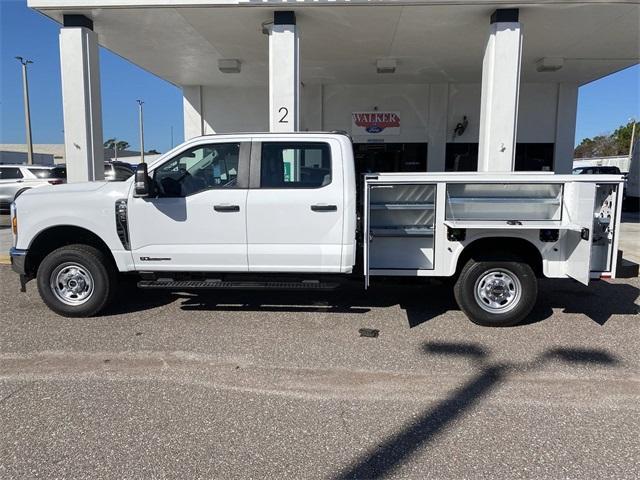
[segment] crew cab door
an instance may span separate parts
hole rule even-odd
[[[163,271],[247,271],[246,212],[250,142],[222,141],[218,143],[199,144],[189,148],[160,165],[151,172],[155,193],[147,198],[129,198],[129,225],[132,255],[137,270]]]
[[[563,220],[569,227],[565,234],[564,244],[565,260],[564,267],[566,275],[586,285],[589,283],[591,267],[591,253],[593,234],[593,223],[596,187],[596,183],[578,182],[566,183],[564,189]]]
[[[247,231],[249,271],[294,272],[340,272],[341,262],[344,212],[343,193],[343,175],[339,142],[332,140],[302,139],[293,141],[269,140],[254,143],[252,147],[251,176],[247,207]]]

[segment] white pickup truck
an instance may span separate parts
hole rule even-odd
[[[28,280],[35,278],[43,301],[54,311],[65,316],[96,316],[109,302],[117,288],[119,274],[137,274],[140,288],[186,291],[197,289],[338,289],[341,278],[359,274],[366,289],[373,277],[452,277],[458,305],[474,323],[501,327],[523,321],[537,301],[537,277],[572,278],[587,285],[590,278],[615,275],[623,176],[556,175],[547,173],[392,173],[365,174],[357,181],[351,140],[343,133],[302,133],[286,134],[266,133],[204,136],[187,141],[149,165],[141,164],[134,178],[120,183],[98,182],[45,187],[26,192],[12,205],[13,248],[10,253],[14,270],[20,274],[23,291]]]

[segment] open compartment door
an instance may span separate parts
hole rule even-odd
[[[363,270],[365,286],[365,290],[369,288],[370,266],[369,268],[370,262],[369,260],[370,252],[370,185],[365,177],[364,187],[363,210],[364,216],[362,226],[363,224]]]
[[[564,239],[565,260],[564,265],[566,275],[586,285],[589,283],[591,267],[591,253],[593,234],[593,220],[596,189],[596,183],[578,182],[574,182],[565,184],[563,220],[568,224]]]

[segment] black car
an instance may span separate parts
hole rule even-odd
[[[583,167],[577,167],[573,169],[572,174],[601,174],[618,175],[622,173],[619,168],[615,166],[585,166]]]

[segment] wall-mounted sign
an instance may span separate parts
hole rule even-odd
[[[352,112],[352,135],[357,136],[384,135],[400,135],[400,116],[399,112],[388,112],[374,111],[372,112]]]

